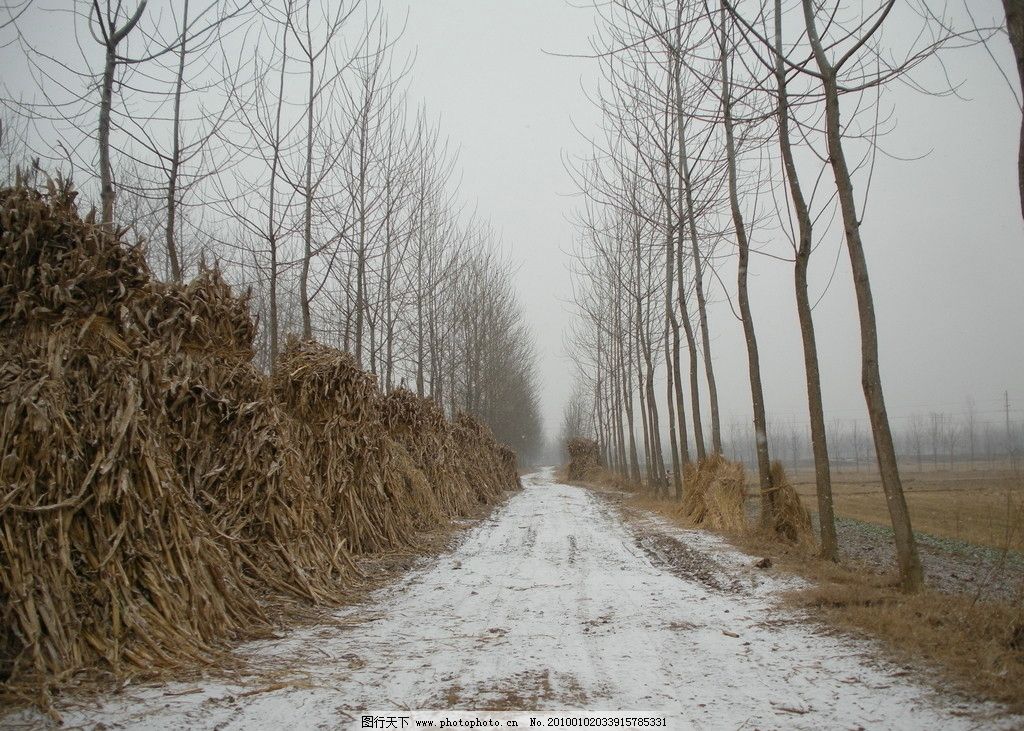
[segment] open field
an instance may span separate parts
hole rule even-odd
[[[953,470],[944,467],[936,469],[903,466],[901,473],[914,531],[1000,549],[1024,550],[1024,472],[1010,468],[994,469],[987,465],[981,466],[962,465]],[[837,515],[880,525],[890,525],[890,520],[880,482],[875,471],[840,470],[833,468],[833,492]],[[791,474],[791,480],[810,511],[816,511],[814,475],[812,470],[802,469]]]

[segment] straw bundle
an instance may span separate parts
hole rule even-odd
[[[334,522],[354,553],[377,551],[408,544],[413,532],[415,522],[405,502],[416,482],[406,480],[394,458],[398,446],[392,444],[386,430],[375,376],[361,370],[350,354],[314,342],[291,338],[272,375],[276,399],[294,421],[307,479],[320,487],[329,502]]]
[[[413,462],[434,488],[435,502],[438,510],[449,516],[466,515],[475,502],[473,490],[468,481],[463,463],[465,456],[456,443],[452,429],[441,409],[433,399],[419,397],[406,389],[400,388],[385,395],[382,406],[382,415],[389,434],[404,446]]]
[[[469,487],[474,493],[479,503],[486,503],[499,498],[505,490],[514,489],[520,485],[514,462],[510,464],[508,458],[502,456],[498,449],[498,444],[489,428],[470,414],[461,412],[456,415],[453,424],[453,436],[458,449],[462,452],[461,468]]]
[[[269,379],[252,363],[254,328],[246,296],[236,297],[217,270],[206,271],[186,286],[153,282],[141,254],[77,215],[72,190],[52,183],[45,195],[22,187],[0,191],[0,613],[0,678],[8,687],[45,689],[89,668],[123,676],[212,661],[228,641],[257,635],[270,629],[269,610],[296,599],[326,603],[339,600],[352,566],[351,554],[412,545],[416,529],[490,499],[516,484],[514,455],[496,445],[488,430],[466,416],[451,425],[434,405],[402,397],[384,400],[374,377],[360,370],[350,355],[309,342],[292,341]]]
[[[504,470],[505,475],[508,477],[514,476],[515,486],[521,487],[521,482],[519,478],[518,458],[514,450],[507,445],[497,444],[498,455]]]
[[[794,543],[813,542],[813,531],[809,513],[803,505],[797,492],[790,482],[781,463],[775,460],[771,465],[771,482],[773,494],[774,521],[773,530],[778,537]]]
[[[255,332],[246,297],[236,297],[217,270],[206,270],[187,286],[160,284],[153,287],[156,306],[147,312],[147,323],[167,347],[163,363],[167,425],[165,440],[179,473],[183,475],[195,501],[204,508],[221,535],[232,538],[228,544],[238,568],[261,586],[316,601],[335,599],[350,558],[328,508],[324,493],[307,480],[293,434],[295,425],[273,399],[269,381],[252,363],[252,342]]]
[[[145,306],[148,277],[142,257],[78,218],[69,192],[52,187],[47,197],[21,188],[0,193],[0,409],[3,415],[0,451],[0,601],[6,634],[0,668],[3,677],[60,678],[81,667],[101,665],[119,674],[126,665],[138,668],[168,667],[210,658],[220,641],[266,624],[256,596],[230,559],[228,550],[166,451],[162,405],[161,342],[152,342],[131,314]]]
[[[746,526],[744,507],[745,493],[745,472],[742,464],[731,462],[718,454],[713,454],[700,462],[695,469],[688,465],[684,477],[683,511],[695,524],[715,530],[742,531]]]
[[[54,323],[79,318],[101,317],[120,318],[123,306],[136,297],[149,279],[143,255],[138,249],[111,244],[96,227],[79,219],[74,205],[75,193],[68,187],[51,183],[46,197],[36,191],[22,187],[0,190],[0,232],[3,238],[0,256],[0,326],[7,330],[32,321]]]
[[[590,476],[600,468],[600,453],[598,443],[591,439],[577,437],[570,439],[566,442],[566,447],[569,457],[569,463],[567,469],[567,477],[571,480],[578,480],[585,479]]]

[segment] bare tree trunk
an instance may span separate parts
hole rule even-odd
[[[610,355],[610,360],[613,378],[612,387],[613,406],[615,417],[615,428],[617,433],[618,451],[618,458],[620,466],[620,474],[624,479],[628,479],[630,475],[626,449],[626,441],[623,421],[624,407],[621,386],[621,364],[617,362],[616,354],[614,350]]]
[[[393,277],[392,250],[390,239],[391,234],[390,229],[387,235],[387,248],[385,254],[386,259],[385,266],[385,323],[384,384],[386,392],[391,392],[393,384],[393,345],[395,325],[394,318]],[[388,227],[390,228],[390,215]]]
[[[356,263],[356,277],[355,330],[354,355],[358,364],[362,364],[364,321],[364,313],[366,309],[366,275],[367,219],[366,180],[368,172],[368,135],[369,117],[372,98],[367,87],[365,103],[361,113],[359,137],[359,174],[357,200],[358,210],[358,237]]]
[[[95,5],[98,23],[101,30],[105,54],[104,70],[102,80],[98,132],[98,138],[101,187],[101,223],[108,234],[113,232],[114,209],[116,196],[114,185],[110,156],[110,131],[114,77],[118,61],[117,56],[117,47],[138,23],[146,7],[148,0],[142,0],[134,13],[120,29],[116,28],[113,20],[108,17],[106,21],[100,14],[99,5]]]
[[[605,416],[603,412],[601,395],[602,385],[602,358],[603,352],[600,326],[598,326],[597,335],[597,349],[595,362],[596,366],[594,400],[593,406],[596,423],[596,435],[601,447],[603,465],[607,467],[613,464],[610,458],[610,446],[605,429]]]
[[[1015,58],[1022,89],[1024,92],[1024,0],[1003,0],[1008,36]],[[1018,155],[1018,180],[1022,212],[1024,216],[1024,117],[1022,117]]]
[[[673,356],[670,343],[668,323],[666,322],[664,333],[664,350],[667,368],[666,389],[666,396],[672,464],[672,488],[676,498],[682,498],[682,468],[680,457],[676,421],[676,412],[674,400]]]
[[[183,14],[178,63],[178,71],[175,85],[172,128],[172,145],[171,164],[168,176],[166,239],[166,249],[172,280],[176,282],[182,282],[182,269],[175,239],[175,227],[177,207],[177,188],[181,156],[180,143],[180,120],[181,100],[186,54],[186,37],[188,25],[189,0],[183,0]]]
[[[624,345],[620,345],[619,357],[622,374],[620,381],[626,413],[629,444],[630,474],[631,480],[639,485],[641,478],[636,441],[632,390],[628,373],[625,369]]]
[[[310,49],[309,60],[308,101],[307,111],[305,185],[305,196],[303,244],[304,248],[299,285],[303,335],[307,339],[312,337],[310,306],[308,290],[308,282],[312,253],[312,212],[313,192],[312,188],[314,99],[315,91],[315,60]]]
[[[684,289],[681,247],[676,259],[677,271],[677,299],[688,350],[689,360],[689,373],[691,400],[691,413],[694,430],[695,449],[698,461],[704,460],[706,456],[706,451],[701,414],[699,376],[697,357],[697,347],[689,314]]]
[[[702,344],[705,376],[707,381],[712,434],[712,449],[715,454],[720,454],[722,449],[719,404],[712,357],[705,295],[703,285],[703,271],[704,263],[700,250],[696,227],[696,220],[691,183],[690,166],[685,139],[685,130],[681,107],[678,113],[680,160],[680,168],[683,178],[683,188],[685,196],[689,235],[694,268],[694,287],[698,308],[698,317]]]
[[[722,448],[719,403],[710,340],[706,301],[703,285],[703,258],[700,253],[698,238],[696,234],[696,223],[693,211],[693,200],[689,182],[689,173],[687,172],[686,194],[690,223],[689,228],[694,266],[694,285],[698,308],[698,316],[701,335],[705,376],[707,381],[712,434],[712,449],[715,454],[721,454]],[[689,165],[683,142],[683,165],[688,169]]]
[[[799,237],[795,259],[795,293],[803,347],[812,447],[815,469],[819,527],[821,540],[820,553],[823,558],[833,561],[837,560],[837,541],[831,484],[831,478],[815,332],[812,311],[808,295],[808,268],[812,247],[813,230],[811,216],[800,184],[791,146],[789,106],[782,42],[782,11],[781,0],[775,0],[775,69],[778,97],[779,141],[790,193],[798,221]]]
[[[749,242],[738,198],[736,151],[734,136],[730,82],[727,49],[727,18],[725,5],[723,1],[720,5],[720,57],[722,92],[722,106],[727,156],[729,197],[738,250],[737,298],[740,310],[747,351],[761,501],[761,523],[767,528],[774,527],[775,509],[770,474],[770,460],[767,439],[767,428],[756,335],[749,302],[747,279],[749,256]]]
[[[627,446],[625,434],[624,411],[621,395],[621,391],[615,391],[614,398],[616,406],[615,419],[615,427],[617,431],[618,453],[618,459],[620,467],[620,473],[623,479],[630,479],[630,468],[627,453]]]
[[[679,164],[677,171],[676,233],[679,238],[676,259],[677,301],[688,349],[692,420],[694,431],[695,448],[698,461],[705,460],[706,450],[702,423],[696,340],[694,335],[685,295],[683,259],[683,233],[687,226],[691,229],[690,236],[694,236],[692,229],[695,224],[695,219],[690,208],[690,201],[684,202],[683,197],[687,188],[683,166]],[[677,399],[680,415],[682,412],[681,388]],[[677,130],[677,136],[683,132],[681,126]],[[681,110],[677,109],[677,125]],[[676,96],[680,94],[677,80]]]
[[[646,368],[645,386],[647,393],[647,406],[649,415],[651,438],[651,473],[655,490],[660,494],[666,487],[666,483],[664,471],[664,458],[661,444],[659,416],[656,400],[656,393],[654,384],[655,370],[653,363],[652,346],[648,338],[642,340],[643,352]]]
[[[690,162],[686,142],[686,129],[681,75],[682,57],[681,42],[683,1],[678,0],[676,12],[676,37],[673,56],[673,94],[675,102],[675,111],[679,160],[677,167],[677,175],[680,192],[685,198],[685,212],[694,266],[694,282],[702,344],[711,415],[712,443],[713,452],[717,454],[722,452],[720,418],[716,381],[713,366],[703,281],[703,258],[700,253],[696,224]],[[698,445],[699,460],[705,458],[702,429]],[[680,240],[683,232],[683,208],[680,204],[678,213]],[[694,392],[693,398],[696,405],[697,396]]]
[[[828,60],[817,30],[812,0],[802,0],[807,32],[821,76],[826,108],[825,127],[830,161],[835,180],[844,222],[845,237],[850,258],[861,330],[862,372],[862,385],[871,423],[880,474],[893,526],[902,584],[905,590],[911,592],[920,590],[923,585],[923,573],[900,478],[896,455],[882,388],[878,358],[877,328],[866,258],[860,233],[852,181],[843,146],[836,71]]]
[[[649,419],[649,414],[645,384],[645,380],[639,352],[640,346],[638,337],[635,346],[630,348],[631,360],[635,369],[636,386],[642,423],[642,432],[644,444],[646,482],[649,488],[653,486],[653,477],[652,473],[653,463],[653,458]]]
[[[274,144],[269,185],[269,196],[267,231],[267,238],[270,256],[269,297],[269,321],[270,359],[272,368],[276,362],[279,351],[278,265],[278,232],[276,214],[276,190],[280,161],[282,108],[284,104],[284,90],[287,61],[287,42],[288,36],[286,19],[286,27],[282,40],[282,53],[281,68],[278,81],[278,92],[275,111]],[[285,11],[290,14],[290,5]]]
[[[690,462],[690,458],[684,396],[681,369],[681,346],[678,319],[674,310],[670,314],[670,325],[672,332],[672,369],[671,374],[676,405],[677,420],[679,431],[678,436],[681,468]]]
[[[114,188],[110,157],[110,133],[112,98],[113,82],[115,67],[115,48],[108,43],[106,50],[106,56],[102,84],[98,134],[101,187],[102,225],[108,233],[113,233],[113,215],[116,195]]]
[[[417,312],[416,335],[417,339],[416,362],[416,387],[417,395],[422,398],[425,394],[424,369],[425,350],[424,345],[424,305],[423,301],[424,295],[422,270],[423,264],[422,249],[421,249],[417,270],[417,299],[416,308]]]
[[[680,147],[680,164],[676,166],[676,234],[679,238],[679,245],[676,249],[676,276],[679,288],[678,303],[683,322],[683,330],[686,336],[686,348],[689,354],[690,376],[690,399],[693,421],[693,439],[697,455],[697,461],[703,460],[707,456],[700,415],[700,383],[697,373],[697,348],[686,300],[686,289],[683,285],[683,232],[689,225],[691,237],[695,235],[692,230],[696,219],[692,214],[692,199],[687,197],[684,204],[683,198],[689,188],[683,168],[684,149]],[[679,78],[680,71],[679,42],[677,37],[677,50],[674,65],[675,84],[677,137],[681,139],[685,131],[682,121],[682,91]],[[683,422],[683,403],[681,384],[676,396],[676,403],[680,416],[679,421]],[[689,462],[688,450],[684,428],[682,450],[685,462]],[[673,321],[677,343],[679,339],[679,325],[673,316]],[[678,378],[682,382],[682,375],[677,373]]]

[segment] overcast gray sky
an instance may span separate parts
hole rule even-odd
[[[966,100],[927,97],[903,88],[893,89],[886,102],[894,107],[899,124],[883,146],[902,157],[926,157],[912,162],[880,158],[870,194],[864,228],[880,328],[881,360],[891,413],[897,418],[930,411],[963,412],[969,395],[989,418],[1001,418],[1003,392],[1007,389],[1018,420],[1024,406],[1024,234],[1016,188],[1016,158],[1020,113],[1005,82],[984,50],[977,48],[948,55],[946,63]],[[461,150],[464,195],[495,223],[520,266],[517,286],[538,341],[548,431],[556,430],[571,382],[571,364],[563,355],[563,332],[570,325],[568,255],[573,233],[567,219],[575,203],[561,157],[587,149],[573,125],[591,131],[598,120],[582,89],[594,87],[597,69],[592,61],[547,56],[543,51],[584,52],[593,24],[592,12],[555,0],[387,0],[393,13],[408,12],[407,43],[418,50],[411,87],[442,120],[442,128]],[[806,399],[790,265],[763,258],[754,261],[752,288],[770,418],[805,420]],[[859,384],[858,329],[844,251],[836,278],[816,311],[827,417],[862,418],[866,416]],[[733,318],[718,291],[711,322],[724,421],[749,418],[749,393],[740,323]],[[836,259],[838,240],[824,245],[811,267],[820,293]],[[977,18],[994,18],[1002,10],[997,0],[971,3]],[[1008,45],[1002,38],[992,49],[1013,74]],[[726,265],[722,277],[734,282],[735,261]],[[938,79],[935,66],[923,76]]]

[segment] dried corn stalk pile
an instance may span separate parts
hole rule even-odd
[[[145,319],[147,329],[166,344],[162,365],[168,421],[165,440],[177,469],[195,501],[205,509],[220,535],[225,536],[237,569],[261,587],[315,601],[328,601],[337,596],[349,559],[339,527],[332,519],[322,486],[307,479],[292,420],[274,400],[269,381],[252,363],[255,330],[245,297],[236,297],[217,271],[205,271],[187,286],[153,283],[152,306]]]
[[[240,573],[228,543],[219,534],[165,445],[167,417],[166,347],[140,324],[152,303],[148,274],[140,252],[119,245],[74,214],[72,193],[52,187],[47,199],[28,189],[0,191],[0,408],[4,417],[0,439],[0,586],[4,631],[2,676],[40,682],[89,666],[101,666],[120,674],[126,667],[166,667],[208,658],[221,640],[266,623],[250,582]]]
[[[382,401],[374,376],[361,370],[351,354],[313,342],[291,338],[275,367],[273,378],[275,397],[294,422],[307,479],[321,488],[328,499],[332,520],[346,538],[349,549],[356,553],[381,551],[408,543],[417,522],[410,504],[427,503],[425,509],[436,515],[431,492],[408,471],[409,464],[388,434],[383,420]]]
[[[325,603],[339,599],[350,575],[351,553],[384,550],[410,543],[413,529],[516,485],[514,463],[492,440],[458,438],[466,428],[434,420],[420,426],[465,450],[450,460],[495,469],[485,490],[463,478],[437,489],[423,474],[432,467],[409,436],[392,437],[376,382],[343,353],[308,342],[292,342],[269,379],[252,364],[253,324],[246,299],[235,296],[216,272],[207,272],[186,287],[153,282],[141,254],[77,215],[72,191],[52,184],[45,195],[23,188],[0,190],[0,610],[0,678],[8,689],[44,689],[69,681],[79,670],[101,670],[122,677],[211,661],[232,640],[269,631],[268,609],[300,599]]]
[[[789,480],[780,461],[774,461],[771,466],[771,483],[774,496],[774,520],[773,531],[776,536],[793,543],[813,543],[814,537],[810,516],[794,487]]]
[[[600,453],[598,443],[590,438],[570,438],[566,443],[566,447],[569,457],[569,462],[567,468],[567,479],[576,480],[585,479],[593,474],[600,466]]]
[[[430,484],[437,486],[435,494],[438,508],[448,515],[465,515],[477,501],[475,492],[469,482],[467,460],[474,458],[456,443],[453,429],[434,400],[420,397],[405,389],[399,388],[386,395],[383,401],[383,415],[388,431],[403,447]]]
[[[684,481],[683,511],[695,524],[715,530],[742,531],[746,528],[745,504],[745,470],[742,464],[729,461],[717,453],[701,461],[696,468],[687,465]]]
[[[460,412],[454,419],[452,431],[455,444],[464,456],[460,461],[469,489],[476,497],[479,503],[487,503],[500,497],[505,490],[512,489],[520,486],[518,475],[513,459],[510,465],[507,453],[501,449],[488,427],[468,413]]]

